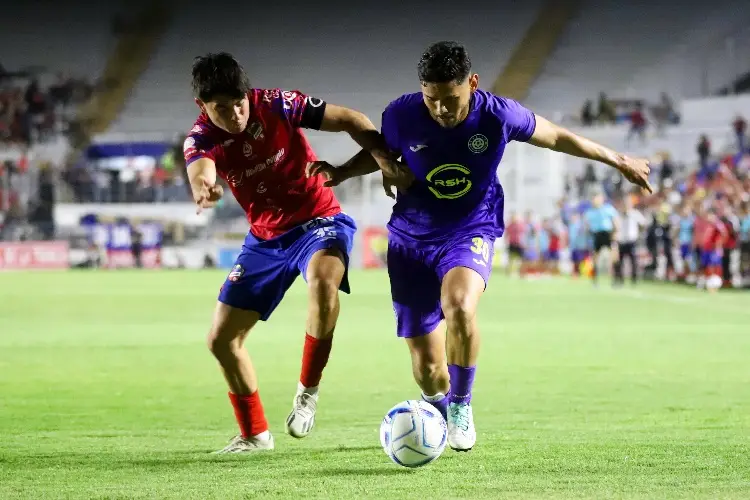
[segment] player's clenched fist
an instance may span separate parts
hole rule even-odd
[[[387,196],[395,199],[394,187],[401,192],[405,192],[411,185],[414,181],[414,174],[405,163],[393,160],[388,160],[386,169],[382,163],[380,165],[383,178],[383,185]]]
[[[221,199],[223,195],[223,189],[221,185],[212,185],[203,180],[199,196],[196,201],[197,207],[196,213],[200,214],[204,209],[213,207],[217,201]]]
[[[618,169],[628,181],[652,193],[653,189],[649,182],[650,166],[648,160],[640,158],[631,158],[623,155]]]

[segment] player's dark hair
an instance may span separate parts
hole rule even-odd
[[[449,41],[443,41],[432,44],[424,51],[418,65],[418,72],[419,78],[422,83],[443,83],[454,82],[458,83],[462,82],[469,76],[471,69],[471,60],[465,47],[457,42]]]
[[[195,58],[192,69],[192,86],[195,97],[205,102],[209,102],[220,95],[238,99],[242,98],[251,88],[250,82],[243,68],[233,56],[224,52],[219,53],[211,53]]]

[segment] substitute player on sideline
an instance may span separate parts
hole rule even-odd
[[[250,228],[239,256],[221,289],[208,339],[208,347],[219,362],[229,387],[229,395],[241,432],[220,452],[229,453],[273,449],[274,441],[269,431],[258,390],[258,381],[251,359],[243,346],[245,338],[256,323],[268,319],[298,275],[302,274],[309,287],[309,308],[300,379],[292,410],[286,421],[286,432],[295,437],[305,437],[314,426],[319,383],[331,350],[333,334],[339,311],[338,289],[349,293],[347,270],[355,227],[354,221],[342,212],[332,190],[319,178],[306,177],[306,168],[319,163],[300,128],[347,132],[365,150],[380,158],[386,149],[382,138],[369,119],[359,112],[329,104],[296,91],[252,89],[243,69],[230,54],[220,53],[197,58],[192,69],[192,83],[200,114],[184,144],[184,151],[191,187],[199,211],[213,206],[222,196],[222,188],[216,184],[217,175],[226,180],[236,199],[246,212]]]
[[[416,178],[408,189],[399,191],[389,224],[388,268],[398,336],[405,338],[411,354],[414,378],[427,399],[447,417],[449,445],[455,450],[466,451],[475,445],[476,433],[470,404],[480,342],[476,319],[476,308],[490,275],[494,240],[503,234],[503,191],[497,179],[497,167],[509,142],[514,140],[605,163],[619,170],[628,180],[650,190],[647,180],[650,169],[646,160],[629,158],[553,124],[523,107],[517,102],[478,89],[479,76],[471,71],[471,63],[465,47],[455,42],[438,42],[424,52],[418,65],[421,93],[407,94],[393,101],[382,114],[382,132],[391,150],[402,157]],[[317,170],[341,180],[363,172],[331,172],[328,168]],[[439,325],[444,318],[447,325],[447,342]],[[368,171],[379,169],[373,162]]]

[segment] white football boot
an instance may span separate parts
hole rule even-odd
[[[235,436],[226,447],[213,453],[216,454],[229,454],[273,450],[274,448],[274,440],[272,435],[267,431],[259,435],[247,438],[244,438],[240,435]]]
[[[473,419],[473,412],[470,404],[464,404],[450,403],[448,410],[448,417],[447,422],[448,430],[448,434],[447,438],[449,446],[454,450],[459,451],[468,451],[472,449],[476,441],[476,432]]]
[[[314,393],[300,388],[294,398],[292,410],[288,416],[285,425],[286,432],[291,436],[297,438],[304,438],[310,433],[315,423],[315,418],[318,396],[317,389]]]

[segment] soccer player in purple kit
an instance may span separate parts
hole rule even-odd
[[[475,445],[476,437],[471,401],[480,342],[476,318],[477,305],[490,276],[494,242],[504,231],[503,213],[504,195],[496,173],[506,145],[514,140],[605,163],[617,169],[630,181],[650,190],[648,182],[649,165],[646,160],[629,158],[553,124],[510,99],[503,98],[479,89],[479,76],[471,71],[470,59],[464,46],[454,42],[440,42],[432,45],[424,52],[418,65],[421,93],[406,94],[392,102],[383,113],[381,131],[390,149],[402,158],[414,175],[412,185],[399,187],[390,223],[387,263],[398,336],[406,339],[411,354],[413,374],[425,400],[434,405],[446,418],[448,426],[448,443],[454,450],[468,451]],[[379,169],[374,161],[364,170],[361,163],[323,172],[335,183]],[[446,334],[438,327],[445,320]]]

